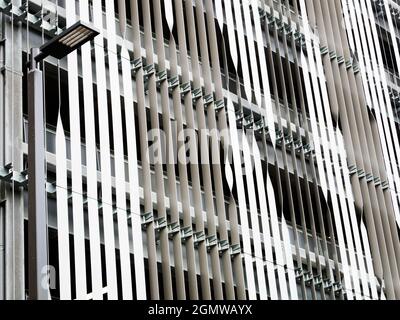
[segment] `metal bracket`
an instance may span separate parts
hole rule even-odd
[[[5,167],[0,167],[0,180],[10,183],[12,180],[13,175],[13,171],[12,170],[13,166],[11,163],[4,166]]]
[[[203,95],[202,88],[198,88],[192,91],[192,99],[194,105],[200,98],[202,98]]]
[[[170,224],[167,226],[169,236],[172,237],[179,233],[180,231],[180,226],[179,222],[175,222]]]
[[[183,97],[190,93],[191,89],[191,83],[189,82],[182,84],[180,87],[182,97]]]
[[[163,229],[167,228],[168,224],[167,226],[167,221],[165,217],[160,217],[162,218],[155,219],[154,222],[154,229],[157,231],[159,231]]]
[[[225,103],[223,99],[219,100],[214,103],[214,108],[216,112],[218,112],[224,109],[225,109]]]
[[[175,76],[175,77],[169,79],[168,82],[169,89],[172,90],[178,87],[179,85],[179,76]]]
[[[135,74],[139,71],[138,70],[142,68],[143,66],[142,58],[137,58],[139,59],[135,59],[131,64],[131,70],[133,74]]]
[[[167,72],[168,71],[164,70],[157,73],[157,78],[156,82],[158,85],[162,83],[163,82],[168,80],[167,73]]]
[[[241,248],[240,244],[234,244],[236,245],[231,245],[230,248],[230,255],[232,256],[236,256],[240,254],[241,254]]]
[[[200,231],[202,232],[198,232],[193,235],[194,237],[194,243],[198,245],[200,243],[205,241],[206,240],[204,232]]]
[[[25,170],[19,173],[18,172],[14,172],[13,178],[14,184],[17,187],[27,187],[28,183],[28,174],[27,170]]]
[[[208,249],[212,249],[211,248],[216,246],[218,245],[218,241],[216,236],[215,235],[211,235],[206,238],[206,245]]]
[[[147,212],[149,213],[145,213],[141,214],[142,225],[145,226],[149,225],[150,223],[154,222],[154,219],[153,212]]]
[[[185,227],[181,229],[181,239],[184,240],[185,240],[193,236],[193,232],[192,227]]]
[[[218,249],[221,254],[229,250],[230,246],[229,247],[229,242],[226,240],[223,240],[219,241],[218,245]]]
[[[204,96],[203,100],[203,104],[207,107],[213,103],[214,101],[214,96],[213,94],[209,94],[209,95]]]

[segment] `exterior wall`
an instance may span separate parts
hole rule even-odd
[[[94,41],[60,61],[48,57],[44,66],[47,116],[47,171],[49,242],[49,280],[52,298],[59,299],[217,299],[349,300],[400,299],[400,217],[398,193],[400,189],[397,90],[400,65],[398,46],[398,6],[394,1],[328,0],[245,0],[241,2],[228,0],[80,1],[50,1],[30,0],[21,8],[17,2],[1,1],[0,73],[0,177],[0,299],[25,299],[25,251],[27,204],[25,176],[27,147],[26,142],[27,120],[24,114],[26,87],[24,60],[29,47],[37,47],[79,19],[94,24],[102,33]]]

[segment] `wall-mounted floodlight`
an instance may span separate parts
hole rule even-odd
[[[28,174],[29,178],[28,195],[28,242],[29,264],[29,300],[46,300],[50,299],[50,294],[46,279],[48,270],[47,234],[48,230],[47,221],[46,201],[47,197],[46,192],[45,151],[43,84],[43,76],[42,72],[38,67],[39,63],[49,56],[59,59],[63,58],[89,41],[95,38],[100,32],[88,24],[78,21],[59,35],[43,45],[41,48],[32,48],[27,82],[28,92]]]

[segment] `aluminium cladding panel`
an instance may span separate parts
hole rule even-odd
[[[74,239],[75,277],[76,295],[77,299],[84,299],[87,295],[86,263],[84,214],[83,207],[82,165],[81,146],[80,111],[78,79],[78,66],[77,53],[76,51],[68,55],[68,85],[71,140],[72,193],[72,204]],[[66,19],[67,27],[73,25],[76,21],[76,4],[73,0],[66,2]]]
[[[393,117],[393,112],[388,91],[384,68],[381,55],[379,41],[376,37],[375,42],[376,46],[380,72],[382,80],[382,85],[384,89],[385,97],[387,102],[386,106],[388,110],[391,132],[392,136],[388,136],[390,146],[395,146],[396,155],[398,160],[399,154],[399,144],[397,132]],[[393,244],[396,257],[396,262],[393,266],[393,278],[396,283],[400,282],[399,275],[399,268],[398,270],[400,255],[400,247],[398,241],[393,241],[393,239],[398,239],[398,234],[397,230],[395,213],[390,210],[382,218],[387,219],[386,224],[389,224],[389,228],[391,232],[391,236],[387,241],[389,242],[389,249],[390,251]],[[376,36],[376,25],[373,16],[369,21],[373,30],[372,34]],[[395,181],[399,181],[398,167],[394,165],[394,171]],[[400,290],[399,286],[395,285],[396,298],[399,298]],[[396,208],[398,203],[396,198],[393,202],[393,207],[390,206],[390,209]],[[367,15],[365,6],[365,2],[361,4],[364,13],[364,17]],[[370,5],[369,7],[369,15],[373,14]],[[396,157],[393,155],[392,162],[396,163]],[[387,117],[383,111],[385,119]],[[373,57],[372,61],[376,61]],[[389,138],[393,137],[393,141]],[[386,231],[388,236],[390,233]],[[391,258],[394,258],[392,254]]]
[[[300,0],[300,6],[303,17],[303,25],[305,32],[305,36],[306,48],[308,59],[306,59],[303,52],[301,53],[302,57],[303,65],[305,75],[305,82],[307,95],[307,99],[310,105],[310,108],[309,106],[314,144],[316,154],[319,179],[325,200],[328,200],[327,174],[324,167],[323,150],[327,153],[325,157],[329,159],[329,147],[327,141],[325,130],[321,130],[321,136],[319,136],[318,123],[322,124],[321,126],[325,127],[324,124],[321,98],[319,92],[319,84],[317,74],[317,69],[314,60],[310,58],[315,56],[312,44],[312,35],[307,16],[307,12],[304,0]],[[329,261],[325,234],[322,234],[324,248],[323,248],[325,260]],[[328,274],[328,277],[333,281],[333,272],[330,264],[328,262],[326,266]],[[312,90],[314,91],[315,103],[313,101]],[[321,231],[322,233],[325,227],[321,224]],[[333,169],[327,164],[327,170]],[[314,45],[316,45],[316,40],[314,37]],[[316,51],[316,55],[320,54]],[[315,113],[315,109],[317,110],[317,114]]]
[[[85,133],[86,146],[87,190],[88,215],[90,248],[90,264],[91,272],[92,294],[93,300],[103,300],[103,295],[102,267],[101,260],[100,231],[100,226],[98,206],[98,199],[97,162],[96,158],[97,152],[96,140],[94,102],[93,87],[91,47],[91,43],[87,43],[81,47],[82,61],[82,69],[84,101]],[[80,19],[85,22],[89,22],[89,4],[88,0],[79,1]]]
[[[212,0],[207,0],[206,4],[207,12],[207,23],[209,38],[211,57],[211,61],[213,66],[212,73],[215,86],[215,97],[216,101],[221,101],[224,99],[222,79],[220,71],[220,60],[219,56],[217,32],[222,37],[222,52],[223,66],[226,74],[228,71],[226,57],[226,43],[223,34],[223,12],[221,0],[216,2],[216,13],[219,23],[215,24],[214,14]],[[223,255],[224,262],[225,280],[228,299],[234,299],[235,295],[233,284],[234,278],[236,281],[237,293],[236,295],[239,300],[245,297],[244,278],[243,272],[242,257],[239,255],[233,256],[231,262],[231,257],[229,251]],[[236,212],[232,213],[236,206],[233,199],[232,192],[234,179],[231,167],[227,157],[227,151],[230,150],[229,136],[224,133],[221,137],[222,146],[225,153],[224,158],[223,168],[225,175],[223,178],[228,185],[230,193],[230,200],[226,214],[229,214],[229,218],[231,229],[231,246],[240,243],[238,228],[237,216]],[[215,114],[218,119],[218,129],[222,132],[227,133],[228,129],[225,108],[221,111],[216,111]],[[220,233],[222,239],[228,239],[228,232],[225,225],[226,217],[222,212],[218,213]]]
[[[367,80],[365,76],[365,67],[361,58],[359,62],[363,81],[365,89],[364,91],[366,95],[368,105],[371,107],[371,97],[369,96],[369,92]],[[343,3],[343,10],[345,19],[346,29],[351,30],[349,11],[352,15],[352,21],[354,18],[354,13],[347,8],[347,3]],[[349,38],[349,43],[354,51],[354,39],[358,47],[360,47],[360,42],[359,38],[355,32],[355,38],[353,38],[352,32],[348,32]],[[374,258],[375,266],[375,271],[379,277],[382,272],[381,263],[380,259]],[[376,101],[376,97],[373,93],[372,97],[374,101],[373,104],[378,105]],[[371,92],[374,93],[375,88],[374,85]],[[384,148],[382,148],[383,152],[388,151]],[[378,112],[378,118],[381,116]],[[379,264],[379,268],[377,268],[377,263]],[[373,245],[373,249],[374,247],[376,245]]]
[[[146,300],[147,296],[146,292],[144,254],[140,209],[138,166],[138,162],[136,145],[137,141],[136,133],[135,112],[133,97],[133,81],[131,73],[131,62],[129,53],[126,47],[125,34],[126,36],[126,15],[120,16],[121,26],[121,32],[124,36],[123,42],[120,53],[121,57],[121,61],[124,102],[124,107],[126,123],[125,130],[126,130],[127,144],[129,187],[130,215],[133,244],[136,296],[136,300]]]
[[[223,186],[223,178],[221,160],[219,135],[221,135],[217,122],[217,114],[212,104],[207,106],[207,118],[210,131],[211,147],[212,147],[211,158],[212,170],[216,196],[216,210],[219,222],[218,231],[220,241],[229,241],[226,220],[226,213],[225,200]],[[210,61],[209,48],[212,56],[213,54],[213,45],[215,45],[215,30],[212,30],[214,37],[207,38],[206,21],[204,17],[204,9],[202,0],[196,0],[196,14],[198,25],[199,42],[201,51],[202,61],[202,73],[205,84],[205,96],[213,94],[211,71]],[[229,250],[221,251],[221,261],[223,274],[221,275],[225,281],[225,289],[227,299],[234,299],[233,277]],[[205,7],[207,16],[212,16],[212,23],[214,23],[214,15],[212,3],[208,2]],[[217,229],[214,222],[212,233],[216,234]],[[212,66],[219,69],[219,66],[215,66],[213,62]],[[210,49],[208,44],[210,41]],[[216,221],[214,216],[213,221]],[[215,28],[215,23],[213,27]]]
[[[289,259],[288,253],[291,252],[290,243],[286,243],[286,236],[283,223],[280,227],[277,218],[275,215],[273,212],[271,222],[272,222],[275,251],[277,259],[278,277],[281,294],[282,299],[289,299],[290,296],[297,295],[297,287],[296,292],[292,292],[293,288],[293,274],[288,272],[289,287],[289,291],[287,291],[287,287],[285,271],[284,269],[285,261]],[[271,67],[273,95],[278,96],[278,81],[283,81],[283,73],[281,60],[278,61],[277,71],[274,66],[274,60],[273,53],[271,48],[272,42],[270,35],[271,30],[273,33],[274,44],[276,45],[278,41],[278,36],[276,22],[274,22],[270,29],[269,24],[265,24],[265,30],[268,50],[267,48],[269,62]],[[280,174],[276,147],[274,146],[273,160],[277,177],[278,201],[282,208],[283,200],[282,180]],[[287,170],[288,165],[287,160],[285,143],[282,143],[282,149],[283,161],[285,170],[284,175],[286,186],[290,188],[289,174]],[[278,99],[276,99],[275,102],[277,114],[278,131],[283,132],[281,109]],[[294,224],[294,215],[292,203],[290,203],[289,206],[292,222]],[[269,186],[273,189],[267,192],[269,196],[274,200],[274,211],[276,206],[275,198],[270,193],[274,189],[272,184]],[[264,132],[263,136],[264,152],[267,152],[266,137]],[[280,216],[282,221],[285,219],[283,210],[281,208]],[[296,254],[298,259],[300,258],[298,248],[296,245]],[[286,97],[284,102],[286,110],[288,107]],[[270,127],[268,128],[269,132],[275,131],[275,126],[272,131]],[[280,239],[280,232],[282,232],[282,237],[283,243]],[[291,196],[291,189],[288,189],[289,196]],[[280,56],[279,49],[278,50],[278,56]],[[279,78],[275,77],[277,73]],[[265,155],[267,159],[267,153]]]
[[[188,131],[190,129],[190,136],[184,136],[190,139],[190,169],[193,192],[193,204],[195,212],[195,223],[196,227],[195,231],[204,233],[205,229],[202,213],[202,207],[200,183],[199,167],[197,163],[199,158],[198,155],[198,145],[194,139],[193,135],[195,127],[195,121],[193,107],[192,90],[183,97]],[[175,4],[178,35],[179,41],[180,59],[182,75],[182,81],[184,85],[190,82],[190,67],[188,53],[187,42],[193,42],[192,36],[190,32],[194,28],[193,24],[189,24],[188,19],[188,11],[192,10],[192,6],[187,3],[184,4],[182,0],[176,0]],[[202,298],[206,300],[211,299],[211,292],[209,275],[210,271],[208,267],[208,256],[207,252],[206,241],[202,241],[198,245],[199,262],[200,266]],[[187,25],[185,25],[185,18],[184,9],[186,9],[186,19]]]
[[[182,204],[183,218],[183,228],[192,228],[192,223],[189,191],[188,176],[186,164],[182,161],[178,161],[178,168],[180,184],[180,191]],[[194,244],[192,238],[185,239],[185,248],[186,258],[184,263],[187,267],[188,273],[188,298],[193,299],[198,299],[198,286],[196,272],[197,267],[195,260]],[[176,127],[177,132],[183,132],[183,110],[181,100],[181,95],[180,86],[171,88],[172,92],[174,115],[175,115]],[[171,79],[178,77],[178,67],[179,59],[176,46],[176,40],[172,32],[177,21],[170,21],[171,25],[170,34],[170,57],[171,73],[170,75]],[[184,147],[184,139],[177,137],[177,147],[179,151]]]
[[[320,125],[325,126],[324,116],[325,116],[329,137],[329,143],[325,130],[321,130],[323,134],[326,144],[325,159],[327,167],[328,178],[331,195],[336,193],[336,186],[343,183],[339,180],[341,177],[341,173],[339,167],[337,156],[337,147],[330,106],[327,89],[325,83],[325,77],[320,52],[321,50],[319,45],[314,44],[316,60],[316,65],[319,76],[323,110],[320,110]],[[348,240],[347,244],[343,232],[343,230],[339,206],[336,196],[331,196],[334,218],[340,253],[342,267],[344,275],[344,286],[346,290],[352,292],[352,285],[346,249],[349,241],[352,241],[352,236],[350,232],[346,234]],[[341,204],[342,213],[342,217],[348,217],[347,209],[343,200],[343,195],[342,190],[338,190]],[[356,296],[359,293],[358,278],[357,274],[355,272],[353,280],[356,285]],[[335,174],[332,171],[331,157],[329,156],[329,149],[332,149],[333,166]],[[353,295],[348,293],[350,300]]]
[[[132,90],[132,81],[130,69],[131,67],[129,54],[126,48],[122,48],[121,56],[124,92],[124,96],[126,124],[126,130],[127,138],[129,177],[130,207],[132,230],[133,247],[135,271],[136,295],[136,300],[146,300],[146,286],[145,279],[144,258],[143,254],[144,252],[142,234],[140,211],[139,184],[136,147],[135,114]]]
[[[231,143],[233,155],[235,183],[236,184],[239,208],[239,212],[241,224],[245,270],[246,277],[247,281],[248,297],[251,300],[255,300],[257,296],[256,293],[256,288],[253,264],[253,260],[251,247],[250,234],[247,211],[244,187],[243,183],[242,160],[238,137],[238,130],[236,126],[236,117],[234,107],[230,99],[228,98],[227,112],[228,113]]]
[[[372,56],[370,61],[368,51],[364,49],[369,47],[369,43],[373,43],[376,38],[376,29],[372,27],[372,35],[375,36],[375,39],[371,39],[371,32],[367,32],[368,42],[366,42],[366,38],[362,30],[360,34],[356,29],[355,36],[356,44],[359,50],[364,53],[366,60],[367,73],[372,74],[381,84],[379,70],[377,64],[377,60],[374,49],[370,51]],[[382,91],[378,89],[377,92],[380,103],[376,105],[374,105],[380,109],[380,112],[376,112],[378,127],[380,131],[380,137],[382,140],[382,149],[387,158],[387,153],[389,150],[389,157],[393,159],[394,156],[393,145],[390,141],[387,145],[384,138],[391,138],[385,108],[379,108],[380,106],[385,104],[385,100],[382,94]],[[391,259],[387,254],[387,250],[388,248],[385,242],[385,237],[381,222],[375,222],[375,228],[369,227],[370,234],[376,231],[378,235],[379,249],[381,252],[382,265],[385,271],[386,281],[392,282],[386,278],[391,278],[392,274],[390,270],[389,262],[387,260]],[[364,27],[369,25],[364,25],[360,17],[357,9],[359,9],[358,2],[349,2],[348,5],[352,23],[357,26],[358,22],[357,17]],[[383,84],[383,89],[386,101],[390,101],[387,91],[387,87]],[[363,59],[360,59],[360,69],[364,77],[366,76],[363,64]],[[395,294],[394,293],[390,283],[388,286],[389,297]],[[372,93],[375,92],[375,86],[371,84],[368,84]],[[386,169],[390,171],[390,160],[386,162]],[[378,59],[383,57],[377,52]],[[380,217],[374,216],[375,220],[376,220]],[[363,8],[365,15],[365,5]],[[370,62],[372,59],[372,69]],[[381,113],[382,111],[383,119],[381,117]],[[383,120],[383,128],[381,122]],[[377,50],[380,50],[379,45]],[[375,258],[375,265],[377,259]],[[375,19],[372,16],[371,19]],[[385,132],[382,132],[382,128]],[[389,148],[385,148],[386,145]]]
[[[201,169],[205,195],[207,218],[208,236],[218,236],[215,222],[215,213],[212,181],[210,164],[210,148],[215,147],[209,139],[208,132],[207,120],[205,108],[204,99],[205,98],[201,97],[193,102],[193,106],[196,110],[197,122],[200,132],[198,148],[199,146],[200,159],[199,170]],[[194,89],[201,88],[201,74],[205,81],[204,94],[211,93],[211,82],[209,78],[209,64],[207,52],[207,40],[203,37],[205,36],[204,19],[204,11],[202,10],[196,22],[192,6],[186,6],[188,33],[190,45],[191,61],[193,80],[193,85]],[[219,250],[218,245],[209,248],[211,264],[212,280],[215,300],[223,300],[222,281]],[[199,58],[199,53],[197,47],[198,42],[202,48],[202,64],[200,67]],[[202,46],[200,42],[200,36],[202,33],[203,39]],[[211,156],[218,152],[218,145],[216,152],[212,151]],[[196,27],[199,35],[198,39],[196,35]],[[196,7],[197,12],[201,7]],[[202,6],[198,1],[197,5]],[[217,241],[221,240],[218,237]]]
[[[144,201],[144,213],[149,214],[153,214],[152,192],[152,185],[149,155],[149,141],[147,123],[146,106],[144,72],[142,65],[137,70],[135,75],[136,85],[136,91],[138,111],[139,129],[140,149],[142,166]],[[149,297],[152,299],[159,299],[160,295],[159,290],[159,281],[157,263],[157,255],[156,240],[154,226],[154,222],[150,222],[146,227],[148,260],[148,268],[149,272],[148,277],[148,281],[150,285],[150,290]],[[141,51],[142,47],[139,20],[139,15],[143,14],[139,11],[138,0],[131,0],[132,39],[134,46],[134,61],[141,60],[142,56]]]
[[[303,76],[305,87],[305,92],[310,112],[310,120],[312,137],[313,145],[316,150],[316,154],[317,170],[321,181],[325,180],[325,170],[323,166],[320,148],[321,148],[318,128],[313,97],[312,85],[311,84],[310,73],[308,65],[309,59],[305,55],[302,49],[300,53],[301,57],[301,63],[303,67]],[[309,26],[307,23],[304,27],[306,30],[306,43],[310,44],[310,35]],[[318,244],[317,243],[314,245],[314,249],[317,256],[317,265],[318,269],[320,269]],[[307,52],[308,56],[313,56],[311,45],[307,45]],[[303,0],[300,4],[302,11],[305,10],[305,5]],[[317,241],[316,237],[313,241]],[[324,296],[324,292],[320,292]],[[303,13],[304,16],[307,13]]]
[[[276,143],[276,135],[275,128],[274,113],[272,103],[270,86],[268,76],[268,70],[267,66],[264,46],[265,44],[264,37],[259,13],[258,0],[251,0],[251,4],[254,20],[254,25],[256,37],[257,45],[257,52],[260,64],[260,69],[264,71],[261,73],[262,79],[262,85],[264,93],[264,103],[266,114],[267,125],[269,129],[269,133],[274,147],[275,149]]]
[[[400,59],[399,48],[397,40],[396,34],[393,23],[392,14],[388,1],[383,1],[388,22],[391,36],[391,41],[393,45],[396,63],[399,71],[400,65]],[[388,103],[388,111],[391,124],[394,143],[396,150],[397,159],[399,159],[399,141],[397,132],[395,129],[391,103]],[[395,215],[398,227],[400,228],[400,219],[398,198],[393,196],[393,206],[395,211]],[[393,167],[394,173],[394,178],[396,185],[397,192],[400,186],[398,168],[395,164]],[[393,185],[393,181],[390,181],[390,184]],[[393,176],[388,179],[393,180]]]
[[[268,203],[265,191],[265,184],[264,173],[262,169],[261,157],[259,148],[256,140],[254,138],[253,143],[253,149],[256,181],[257,183],[257,191],[258,197],[260,204],[261,220],[263,233],[265,252],[266,260],[266,268],[267,270],[269,294],[272,300],[278,300],[278,292],[275,273],[275,263],[273,257],[273,250],[271,238],[270,217],[268,204],[270,202],[270,198],[268,195]]]
[[[106,0],[106,16],[107,36],[108,44],[107,48],[109,68],[109,73],[111,97],[112,119],[114,151],[116,202],[116,208],[118,231],[118,237],[120,253],[121,282],[122,286],[122,299],[127,300],[132,299],[133,294],[132,290],[131,267],[128,229],[125,182],[125,167],[122,122],[120,93],[118,63],[119,63],[117,53],[116,39],[114,0]]]
[[[237,37],[237,41],[239,48],[239,52],[241,67],[242,72],[245,91],[247,101],[251,103],[252,99],[252,90],[251,86],[250,73],[248,63],[248,56],[247,52],[243,26],[242,7],[239,1],[233,1],[234,15],[235,20],[236,24]],[[230,0],[226,1],[225,0],[226,10],[230,10],[231,2]]]
[[[348,167],[345,163],[347,158],[343,138],[340,132],[337,132],[337,136],[339,155],[343,170],[344,186],[346,193],[350,214],[350,219],[353,232],[356,250],[358,265],[358,269],[360,270],[363,293],[364,296],[372,296],[373,299],[378,299],[377,294],[374,270],[372,266],[372,260],[368,260],[371,264],[371,268],[367,268],[366,261],[363,254],[363,246],[366,253],[367,258],[371,259],[371,255],[369,245],[366,248],[366,244],[361,241],[365,241],[361,235],[361,231],[359,223],[357,219],[351,185]],[[369,285],[371,289],[371,295],[369,292]],[[367,284],[369,280],[370,284]]]
[[[98,0],[93,3],[93,15],[95,27],[101,31],[100,36],[95,38],[95,58],[97,85],[97,102],[100,145],[101,188],[102,210],[103,217],[104,235],[106,270],[106,274],[107,296],[109,300],[114,300],[118,299],[117,277],[117,272],[115,246],[114,225],[112,199],[111,170],[110,138],[109,135],[109,118],[107,100],[106,70],[105,65],[104,31],[102,5]]]
[[[56,192],[57,202],[57,215],[58,253],[60,297],[61,300],[71,300],[71,280],[70,257],[70,247],[69,238],[70,232],[69,228],[68,203],[67,163],[66,146],[65,136],[60,114],[59,113],[56,132],[56,182],[57,188]]]
[[[350,211],[347,211],[346,199],[343,182],[341,175],[337,175],[338,180],[336,185],[337,185],[339,195],[341,204],[343,223],[345,230],[347,243],[350,259],[350,265],[354,286],[356,299],[362,299],[362,296],[359,278],[359,269],[358,271],[353,241],[353,237],[359,236],[358,226],[356,225],[357,228],[352,232],[349,219]],[[336,12],[335,3],[324,1],[325,9],[328,9],[328,3],[329,5],[330,15],[332,18],[333,29],[337,32],[334,33],[340,38],[335,43],[337,46],[338,55],[343,55],[346,60],[350,59],[350,52],[347,47],[347,39],[342,42],[339,33],[345,33],[340,31],[339,26],[339,19],[335,12]],[[339,153],[338,146],[334,143],[333,155],[335,164],[335,171],[340,172],[338,156]],[[335,132],[334,136],[330,130],[330,141],[336,141],[338,131],[341,134],[338,128],[335,128]],[[351,72],[346,74],[348,75],[350,84],[354,86],[354,76]],[[348,167],[347,161],[342,158],[342,166],[346,168]],[[332,127],[331,120],[327,127]],[[365,291],[369,290],[367,286],[364,290]],[[357,96],[353,97],[358,100]],[[328,35],[331,31],[327,31]],[[336,99],[333,103],[337,103]]]
[[[169,87],[168,81],[164,81],[161,85],[161,93],[163,97],[162,104],[165,122],[164,127],[167,132],[167,159],[169,187],[169,191],[171,222],[180,225],[180,219],[178,206],[177,202],[178,196],[177,180],[179,173],[179,168],[175,171],[174,154],[175,156],[174,145],[174,138],[175,136],[172,127],[172,123],[176,127],[176,122],[170,122]],[[181,233],[177,232],[173,237],[173,245],[177,299],[186,300],[185,283],[183,265],[183,250]],[[173,42],[173,37],[172,32],[174,25],[174,18],[173,13],[172,0],[166,0],[164,3],[164,15],[167,21],[169,34],[169,44]],[[161,51],[161,56],[165,59],[160,59],[159,65],[161,69],[166,67],[164,43],[164,39],[163,32],[160,32],[162,25],[161,21],[156,21],[156,30],[158,45],[163,47]],[[155,4],[157,11],[157,17],[161,20],[160,16],[161,14],[160,1],[156,0]],[[176,61],[170,60],[171,74],[173,67],[177,68]],[[167,114],[169,118],[165,119]],[[176,66],[171,66],[172,63]],[[169,47],[171,51],[173,48]]]
[[[254,35],[251,15],[250,13],[250,9],[255,9],[250,7],[250,0],[243,0],[242,4],[243,10],[243,14],[245,23],[245,27],[247,36],[247,44],[249,52],[249,56],[251,73],[253,79],[255,100],[257,105],[261,108],[262,101],[261,96],[261,92],[259,78],[259,73],[257,61],[257,56],[254,41]],[[254,16],[259,17],[259,10],[253,12]],[[248,100],[251,102],[252,98],[248,96]]]
[[[157,74],[154,72],[148,75],[146,80],[148,95],[148,102],[150,106],[150,113],[151,131],[150,138],[152,143],[150,156],[153,162],[155,173],[157,200],[157,218],[167,218],[166,213],[165,192],[163,166],[166,162],[165,153],[162,149],[161,142],[162,133],[160,128],[160,124],[158,110],[158,99],[159,97],[156,80]],[[160,248],[162,259],[162,277],[164,293],[164,299],[169,300],[173,299],[171,270],[170,261],[169,246],[168,231],[166,227],[158,231],[159,234]],[[154,63],[154,52],[155,50],[159,58],[158,46],[154,49],[153,42],[152,17],[152,7],[154,15],[154,5],[150,7],[150,1],[146,0],[142,2],[142,8],[144,24],[144,45],[146,53],[146,65],[151,67]],[[163,117],[167,116],[163,114]]]
[[[242,135],[243,154],[245,166],[245,172],[247,189],[247,193],[250,212],[251,227],[253,236],[254,254],[255,261],[258,286],[259,293],[262,300],[266,300],[268,298],[267,291],[265,275],[264,260],[262,250],[260,231],[256,197],[255,194],[255,190],[253,174],[253,169],[250,146],[248,141],[247,134]]]

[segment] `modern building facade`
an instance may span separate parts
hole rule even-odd
[[[27,64],[31,47],[38,47],[78,20],[93,24],[102,34],[63,60],[49,58],[42,64],[46,123],[46,182],[48,229],[47,238],[48,266],[41,271],[51,299],[112,299],[327,300],[400,299],[400,167],[400,114],[400,2],[390,0],[155,0],[0,0],[0,299],[28,299],[28,169]]]

